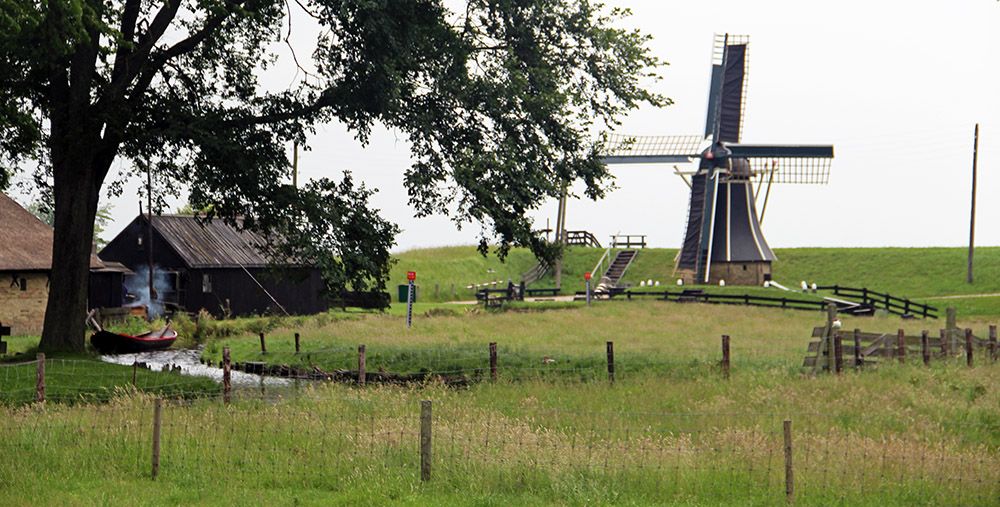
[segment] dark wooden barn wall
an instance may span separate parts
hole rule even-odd
[[[232,315],[237,316],[261,314],[271,311],[281,314],[271,300],[241,268],[207,268],[191,269],[155,229],[153,235],[154,263],[160,269],[179,272],[183,292],[180,303],[186,311],[195,312],[204,309],[217,317],[223,314],[223,305],[228,298]],[[289,313],[300,315],[317,313],[328,309],[328,302],[322,295],[323,283],[318,270],[313,268],[300,268],[275,272],[267,269],[249,268],[249,270]],[[137,218],[100,252],[102,260],[120,262],[134,271],[147,264],[146,241],[146,226],[143,220]],[[202,293],[203,276],[206,272],[211,276],[212,293]],[[139,249],[138,240],[141,234],[143,238],[143,247]]]
[[[204,309],[216,316],[222,315],[227,299],[229,308],[233,315],[251,315],[269,313],[282,314],[264,291],[260,288],[245,271],[238,269],[200,269],[188,270],[182,280],[185,286],[184,299],[182,303],[189,312]],[[328,309],[328,304],[322,294],[322,280],[317,269],[282,270],[278,276],[269,270],[249,269],[251,273],[289,313],[298,315],[318,313]],[[211,278],[211,293],[202,292],[203,277],[207,273]]]
[[[125,303],[123,299],[123,273],[117,272],[91,272],[89,278],[88,301],[88,305],[90,309],[101,308],[113,308],[120,307]]]

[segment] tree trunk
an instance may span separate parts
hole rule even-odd
[[[50,288],[41,341],[39,347],[43,352],[83,352],[85,348],[85,325],[89,280],[89,271],[95,218],[99,199],[100,178],[95,176],[91,162],[92,156],[60,157],[53,160],[55,216],[54,235]]]

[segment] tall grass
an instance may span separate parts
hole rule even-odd
[[[274,401],[241,400],[226,408],[216,399],[166,403],[163,413],[160,474],[156,481],[149,480],[152,402],[146,395],[126,395],[106,405],[0,409],[0,450],[6,458],[0,462],[0,499],[5,505],[66,503],[141,504],[227,504],[252,502],[281,504],[384,503],[411,505],[496,505],[607,504],[770,505],[784,501],[782,418],[793,419],[797,503],[807,505],[988,505],[999,494],[996,446],[963,440],[966,427],[890,427],[875,417],[866,425],[842,426],[843,409],[835,407],[825,413],[735,412],[670,412],[656,406],[658,379],[619,384],[564,385],[536,382],[528,386],[502,383],[458,391],[429,384],[421,388],[377,387],[364,390],[322,385],[291,399]],[[419,482],[419,400],[433,399],[432,480]],[[591,400],[579,407],[554,409],[539,389]],[[649,399],[635,395],[635,389],[650,393]]]

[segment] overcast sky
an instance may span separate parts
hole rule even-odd
[[[750,66],[744,141],[751,143],[834,143],[836,154],[829,185],[784,185],[774,188],[763,228],[771,247],[826,246],[956,246],[968,244],[973,124],[982,123],[977,245],[1000,245],[1000,200],[993,198],[1000,184],[1000,110],[1000,74],[995,63],[1000,51],[1000,4],[993,0],[909,1],[632,1],[608,0],[610,5],[630,7],[635,15],[625,23],[654,36],[652,51],[670,64],[654,88],[676,102],[663,109],[646,107],[625,118],[619,133],[649,135],[700,134],[704,128],[713,33],[750,34]],[[410,163],[408,145],[402,133],[376,129],[368,146],[361,146],[341,125],[323,125],[311,140],[312,150],[300,156],[300,178],[335,176],[347,169],[379,191],[374,203],[403,229],[396,251],[422,246],[473,244],[480,226],[471,224],[460,231],[446,218],[414,219],[401,178]],[[569,205],[568,228],[590,230],[603,239],[614,233],[646,234],[654,247],[678,247],[682,237],[689,195],[687,187],[668,166],[636,165],[612,168],[618,189],[602,201],[574,200]],[[138,213],[135,191],[113,200],[115,222],[106,235],[109,240]],[[287,61],[264,79],[272,85],[285,86],[293,77]],[[538,226],[555,217],[555,203],[550,203],[534,215]]]

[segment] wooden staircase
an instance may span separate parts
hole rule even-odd
[[[611,263],[599,282],[598,287],[613,288],[617,287],[620,281],[635,258],[638,252],[637,250],[622,250],[617,253],[615,258]]]

